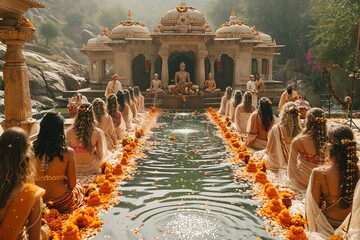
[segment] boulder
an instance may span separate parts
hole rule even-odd
[[[43,71],[43,77],[46,82],[47,86],[47,87],[52,93],[53,97],[58,97],[63,95],[63,91],[64,93],[66,90],[65,84],[63,78],[56,73],[48,71]]]
[[[287,60],[284,66],[274,75],[274,79],[285,82],[292,81],[301,80],[299,79],[304,79],[305,75],[306,74],[301,73],[301,64],[295,59],[290,59],[288,60]]]
[[[59,72],[59,75],[64,79],[66,87],[69,90],[76,90],[85,86],[86,82],[85,78],[77,76],[73,74],[66,72]]]
[[[47,85],[44,79],[43,78],[42,73],[38,68],[34,68],[30,67],[29,70],[29,82],[30,92],[32,96],[44,96],[51,97],[51,94],[47,88]]]

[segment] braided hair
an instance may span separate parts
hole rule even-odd
[[[118,91],[116,95],[117,97],[117,101],[119,106],[120,112],[122,112],[125,106],[124,91],[120,90],[122,91]]]
[[[358,160],[356,149],[356,143],[352,130],[347,126],[342,125],[332,129],[329,131],[328,136],[327,150],[328,156],[338,167],[340,174],[339,188],[340,192],[340,197],[339,195],[340,202],[340,206],[345,209],[351,206],[353,200],[354,192],[359,176]]]
[[[118,107],[117,98],[115,94],[110,94],[107,100],[107,108],[108,114],[113,118],[111,119],[115,119],[116,118],[116,114],[118,110]]]
[[[316,108],[311,108],[308,112],[306,116],[306,120],[305,129],[303,130],[303,134],[307,134],[307,135],[311,136],[315,144],[316,150],[317,155],[320,156],[320,159],[324,159],[324,147],[323,149],[326,139],[326,135],[327,131],[325,113],[322,109],[318,108],[314,107]]]
[[[101,121],[102,116],[106,115],[105,114],[105,102],[100,98],[95,98],[92,103],[93,107],[93,112],[97,122],[100,123]]]
[[[280,113],[281,121],[281,123],[287,130],[291,139],[292,139],[299,134],[301,129],[299,119],[299,109],[297,105],[293,102],[289,102],[285,104]]]
[[[75,129],[77,138],[83,143],[84,147],[90,150],[92,149],[92,145],[91,140],[92,133],[96,126],[96,123],[92,109],[92,104],[88,103],[83,103],[78,107],[78,112],[76,116],[74,121],[73,128]]]

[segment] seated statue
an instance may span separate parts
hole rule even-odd
[[[151,93],[156,93],[163,92],[163,89],[162,82],[159,78],[158,80],[158,74],[156,73],[154,74],[154,78],[151,82],[150,88],[146,90]]]
[[[205,86],[205,93],[215,93],[220,92],[220,89],[218,88],[216,88],[216,83],[214,79],[213,80],[213,76],[212,73],[209,73],[208,78],[205,82],[204,84]]]
[[[175,75],[175,85],[180,85],[178,86],[185,87],[189,82],[190,84],[190,74],[186,71],[185,70],[185,66],[186,66],[184,62],[181,62],[180,65],[180,69]]]

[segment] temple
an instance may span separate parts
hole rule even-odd
[[[157,72],[165,88],[174,83],[174,75],[179,69],[179,63],[184,62],[189,73],[191,81],[202,89],[209,72],[213,73],[217,86],[223,90],[228,86],[239,88],[248,80],[250,74],[259,73],[264,80],[272,82],[273,55],[283,46],[279,45],[268,35],[259,31],[254,27],[250,27],[244,22],[239,20],[234,8],[228,22],[222,24],[214,33],[206,20],[204,14],[182,1],[177,7],[165,13],[152,32],[142,23],[134,21],[133,14],[129,11],[127,19],[121,22],[110,31],[107,27],[95,38],[90,39],[80,51],[88,56],[91,89],[103,89],[113,73],[117,73],[123,86],[138,85],[142,91],[150,87],[150,79]]]

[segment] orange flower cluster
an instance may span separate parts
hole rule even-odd
[[[63,227],[63,234],[62,239],[65,240],[81,240],[79,229],[76,225],[71,222],[66,222]]]
[[[268,181],[267,176],[265,172],[258,171],[255,175],[255,181],[253,182],[258,182],[262,184],[265,184],[269,182],[269,179]]]
[[[259,211],[260,215],[265,216],[274,220],[285,229],[288,229],[286,236],[289,239],[300,239],[298,240],[306,239],[306,235],[303,227],[306,225],[306,221],[302,215],[297,213],[293,218],[287,208],[292,205],[291,204],[292,193],[288,191],[278,191],[277,187],[270,183],[266,173],[267,167],[264,161],[255,162],[251,157],[250,151],[241,143],[245,141],[242,136],[235,133],[228,127],[231,126],[231,122],[229,118],[222,120],[218,113],[213,108],[209,108],[208,112],[211,119],[219,128],[227,145],[230,150],[236,157],[235,163],[245,162],[246,164],[245,170],[248,174],[243,176],[254,176],[254,183],[264,184],[264,196],[262,199],[264,202],[264,207]],[[238,24],[243,24],[239,22]]]
[[[133,172],[135,164],[130,164],[130,160],[135,157],[139,146],[139,138],[144,136],[146,130],[140,129],[135,132],[135,138],[128,137],[124,138],[122,142],[123,146],[120,153],[115,157],[119,160],[113,165],[108,162],[103,163],[101,166],[102,174],[95,176],[93,182],[88,185],[85,195],[85,207],[76,210],[69,214],[61,214],[55,209],[48,210],[44,213],[44,217],[48,223],[51,230],[51,235],[50,239],[57,240],[71,239],[73,240],[82,239],[82,236],[92,235],[101,230],[103,222],[99,220],[98,213],[98,209],[108,209],[113,204],[117,203],[119,201],[115,199],[116,195],[121,195],[121,191],[115,194],[117,184],[116,181],[124,178]],[[150,120],[154,122],[154,117],[157,109],[153,107],[149,110]]]
[[[304,228],[302,227],[291,226],[289,231],[287,233],[285,237],[290,240],[307,240],[307,237]]]

